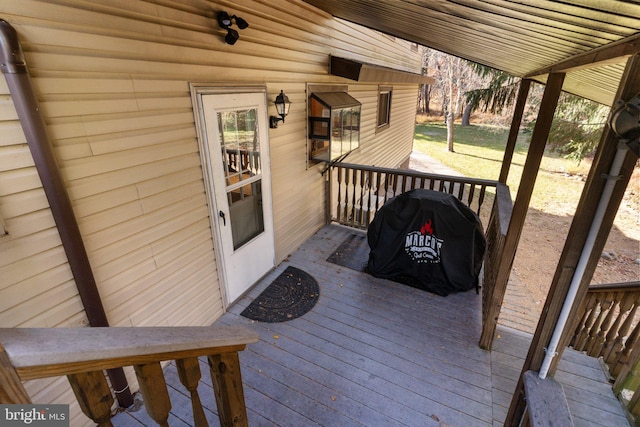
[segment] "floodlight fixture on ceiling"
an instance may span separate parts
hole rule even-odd
[[[226,12],[222,11],[218,12],[217,19],[218,24],[220,28],[227,30],[227,33],[224,39],[226,43],[232,45],[236,43],[239,38],[239,33],[235,30],[230,27],[235,23],[239,30],[245,29],[249,26],[248,22],[242,18],[235,15],[230,15]]]

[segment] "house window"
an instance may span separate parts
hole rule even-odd
[[[341,92],[329,92],[311,93],[309,100],[309,140],[311,141],[310,160],[316,161],[333,162],[344,158],[348,154],[359,147],[360,137],[360,123],[361,103],[347,93]]]
[[[376,132],[383,130],[389,127],[390,123],[391,100],[392,98],[392,87],[388,86],[380,86],[378,93],[377,119]]]

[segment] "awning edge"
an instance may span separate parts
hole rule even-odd
[[[329,72],[333,75],[360,82],[381,83],[433,84],[436,80],[430,77],[409,72],[357,61],[345,58],[330,56]]]

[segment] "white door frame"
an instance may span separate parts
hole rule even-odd
[[[224,86],[202,83],[191,83],[190,88],[195,122],[198,142],[209,213],[210,227],[213,240],[223,306],[224,310],[230,305],[228,287],[228,279],[226,273],[226,268],[223,257],[223,242],[218,223],[219,219],[216,213],[219,211],[216,200],[213,176],[210,161],[210,153],[206,130],[202,97],[208,95],[217,95],[251,93],[260,93],[264,94],[266,106],[266,97],[267,91],[265,86]],[[265,228],[269,227],[273,231],[273,213],[271,204],[267,207],[272,211],[265,215]],[[268,149],[261,160],[265,169],[270,170],[270,157]],[[262,182],[262,186],[268,186],[268,190],[271,194],[271,185],[270,172]],[[265,109],[265,114],[261,119],[268,123],[268,116]],[[268,139],[264,145],[269,146]],[[268,130],[266,136],[268,138]]]

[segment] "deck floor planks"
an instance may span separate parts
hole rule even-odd
[[[311,361],[306,357],[299,357],[300,352],[304,355],[307,351],[297,343],[288,343],[286,338],[279,337],[278,346],[285,346],[286,350],[280,351],[286,353],[285,358],[287,367],[301,375],[289,377],[289,385],[305,392],[315,389],[315,384],[320,384],[325,387],[325,393],[314,394],[315,399],[340,409],[350,416],[356,418],[357,410],[373,412],[365,418],[376,419],[385,423],[391,420],[390,425],[405,425],[413,418],[422,415],[403,403],[393,400],[394,396],[390,393],[398,390],[390,386],[388,390],[378,391],[371,385],[376,382],[370,379],[368,372],[318,353]],[[270,359],[279,359],[279,362],[273,362],[276,366],[282,363],[282,355],[274,348],[259,349]],[[346,404],[352,400],[360,400],[361,406],[352,407]],[[375,416],[383,407],[385,414]],[[376,405],[381,401],[386,401],[384,406]],[[276,420],[281,415],[277,414],[272,415]],[[304,406],[296,409],[304,411]],[[260,365],[264,373],[264,368]]]
[[[428,353],[411,348],[410,344],[404,345],[394,342],[392,336],[387,339],[385,337],[368,334],[357,337],[355,349],[358,353],[373,358],[382,363],[388,363],[403,372],[414,373],[417,368],[426,371],[420,377],[425,376],[424,381],[430,382],[437,386],[452,377],[465,378],[465,382],[459,385],[469,388],[470,394],[481,393],[490,383],[490,377],[486,375],[481,375],[441,360],[437,360]],[[321,335],[324,339],[329,340],[335,337],[331,331],[342,332],[339,336],[343,346],[347,347],[353,339],[348,334],[349,330],[346,324],[337,327],[333,324],[318,322],[317,326],[322,327],[316,333]],[[309,321],[313,323],[314,319],[309,316]]]
[[[286,365],[293,370],[300,372],[301,376],[294,378],[290,384],[301,390],[309,390],[309,384],[316,382],[323,384],[328,389],[334,391],[331,396],[321,395],[314,397],[327,402],[333,402],[332,395],[337,403],[339,398],[342,404],[343,396],[359,400],[372,409],[379,408],[385,408],[386,415],[405,425],[413,419],[422,415],[401,402],[393,401],[393,392],[397,393],[397,389],[390,387],[386,390],[378,391],[373,389],[367,372],[349,366],[340,361],[333,361],[329,358],[318,355],[313,362],[298,356],[297,352],[304,351],[294,344],[289,346],[286,339],[277,345],[286,345],[287,349],[278,351],[273,348],[256,349],[271,359],[285,360]],[[277,420],[282,416],[276,412],[270,411],[265,415]],[[384,406],[376,405],[381,401],[386,401]],[[252,385],[251,378],[247,378],[246,383]],[[351,414],[351,408],[347,407],[346,410]],[[297,408],[296,409],[304,412],[305,408]],[[319,362],[326,366],[318,365]],[[386,417],[380,417],[381,421]]]
[[[314,365],[324,367],[327,371],[322,380],[337,391],[341,391],[340,384],[346,379],[374,393],[369,393],[370,402],[377,407],[385,407],[393,403],[406,406],[405,401],[409,401],[411,405],[398,411],[405,419],[401,421],[410,425],[426,415],[446,411],[446,407],[436,401],[423,395],[429,392],[421,389],[414,379],[403,375],[390,367],[382,367],[370,359],[355,353],[341,354],[345,349],[325,341],[315,342],[299,342],[299,337],[307,337],[305,334],[286,328],[279,328],[279,333],[276,345],[286,351],[310,362]],[[288,336],[291,332],[299,336],[295,339]],[[415,414],[413,418],[406,418],[411,413]],[[411,411],[411,407],[420,409]]]
[[[478,362],[485,363],[489,355],[485,352],[479,352],[479,358],[470,358],[466,355],[474,352],[467,349],[474,344],[469,344],[469,340],[452,341],[446,337],[439,337],[429,333],[429,329],[433,329],[433,324],[426,324],[419,322],[412,325],[406,325],[373,312],[365,318],[360,318],[355,315],[349,314],[345,315],[345,310],[339,310],[341,301],[332,301],[332,308],[321,306],[304,319],[318,322],[321,317],[313,317],[320,313],[324,313],[328,321],[336,321],[322,326],[336,331],[356,325],[360,325],[369,342],[376,341],[380,348],[386,348],[390,351],[394,350],[406,357],[405,351],[412,352],[418,352],[422,358],[429,356],[429,362],[451,364],[452,369],[458,368],[471,375],[477,372],[487,374],[486,370],[478,367]],[[381,306],[379,312],[390,311]],[[461,346],[461,351],[455,351]]]
[[[380,377],[384,380],[435,401],[442,398],[454,408],[464,408],[467,412],[478,416],[485,410],[474,398],[474,394],[481,395],[483,390],[461,381],[450,375],[425,368],[414,362],[408,361],[394,354],[392,349],[387,351],[379,350],[362,340],[369,340],[364,336],[355,341],[345,336],[344,340],[335,339],[331,341],[332,335],[328,334],[322,347],[327,354],[332,357],[339,357],[355,366],[361,365],[368,371]]]
[[[221,324],[248,326],[260,335],[260,341],[247,347],[240,355],[244,388],[250,425],[265,426],[341,425],[348,426],[481,426],[502,425],[531,339],[531,335],[499,325],[493,351],[484,351],[477,346],[480,333],[480,296],[473,291],[442,297],[326,262],[328,256],[353,230],[339,226],[326,226],[266,277],[219,320]],[[556,378],[562,383],[566,393],[577,426],[628,425],[596,359],[568,350],[562,360]],[[307,315],[282,323],[260,323],[241,317],[240,312],[289,265],[302,268],[317,280],[321,287],[319,303]],[[209,418],[215,418],[216,410],[206,360],[201,359],[203,376],[199,390]],[[173,362],[167,369],[167,381],[172,388],[171,394],[181,393],[174,405],[184,406],[187,393],[179,383]],[[176,408],[171,418],[179,425],[192,409]],[[137,425],[133,424],[113,422],[117,426]]]

